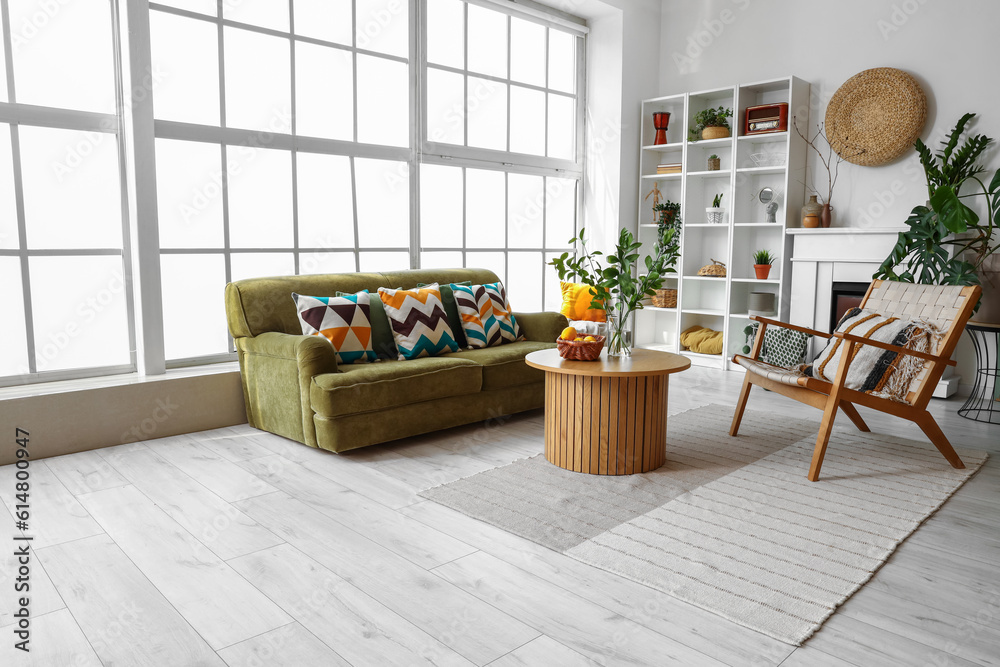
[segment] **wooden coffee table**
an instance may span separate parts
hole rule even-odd
[[[680,355],[643,349],[634,350],[629,358],[609,358],[604,355],[597,361],[571,361],[561,358],[555,348],[531,353],[524,358],[528,365],[545,371],[545,456],[548,461],[567,470],[599,475],[620,475],[647,472],[662,466],[665,461],[668,384],[669,374],[690,368],[690,359]]]

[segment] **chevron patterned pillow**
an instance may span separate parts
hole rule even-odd
[[[377,357],[372,344],[372,333],[370,319],[370,296],[366,291],[356,294],[338,297],[313,297],[292,293],[304,335],[316,335],[325,337],[330,341],[336,351],[336,359],[339,364],[349,364],[375,361]]]
[[[458,284],[450,284],[460,316],[464,333],[470,348],[477,349],[500,345],[505,342],[501,330],[501,324],[496,314],[495,302],[488,293],[485,285],[473,285],[465,286]],[[500,311],[501,316],[507,314]]]
[[[519,326],[512,312],[503,283],[499,282],[483,285],[493,302],[494,314],[500,323],[501,335],[505,342],[513,342],[524,339]]]
[[[458,351],[459,347],[448,321],[438,284],[433,284],[426,287],[412,290],[379,288],[378,292],[391,325],[400,360],[406,360]]]

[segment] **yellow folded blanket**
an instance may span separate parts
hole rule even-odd
[[[720,331],[716,331],[697,325],[686,329],[680,336],[680,344],[693,352],[705,354],[721,354],[723,346],[723,333]]]

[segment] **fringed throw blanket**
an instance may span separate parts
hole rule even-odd
[[[872,346],[857,345],[848,372],[845,387],[883,398],[905,403],[910,385],[923,368],[924,361],[916,357],[899,354]],[[837,331],[922,352],[933,353],[942,335],[931,323],[914,321],[880,315],[872,311],[854,308],[844,315],[837,327]],[[806,375],[833,383],[844,350],[847,346],[846,342],[837,338],[831,338],[825,349],[809,364],[800,368]]]

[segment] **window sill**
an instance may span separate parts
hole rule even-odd
[[[42,396],[52,394],[122,386],[233,372],[239,372],[239,362],[234,361],[173,369],[169,369],[162,375],[141,375],[137,373],[131,373],[20,385],[0,388],[0,400]]]

